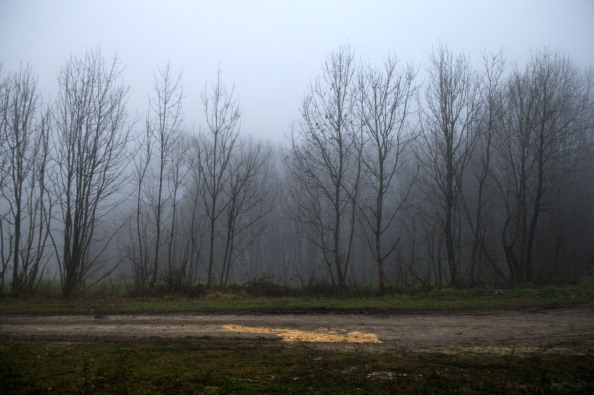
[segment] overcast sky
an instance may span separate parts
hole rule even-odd
[[[225,83],[234,85],[242,106],[241,133],[280,142],[288,132],[292,120],[297,118],[299,106],[310,82],[320,72],[323,59],[342,44],[350,44],[359,60],[377,62],[389,54],[395,54],[402,63],[412,62],[417,67],[425,67],[431,51],[443,42],[456,53],[462,51],[477,60],[483,50],[495,52],[502,49],[509,61],[525,62],[531,50],[548,48],[569,55],[579,67],[594,65],[594,0],[430,1],[413,0],[359,1],[247,1],[123,1],[0,0],[0,57],[4,62],[5,71],[17,70],[20,62],[31,63],[46,97],[56,95],[56,76],[68,55],[83,56],[86,49],[100,47],[107,58],[117,53],[125,67],[124,81],[130,88],[130,113],[143,114],[146,110],[155,68],[163,65],[169,60],[174,68],[182,70],[185,95],[184,110],[187,128],[197,130],[202,120],[200,97],[206,82],[215,79],[217,67],[221,67]]]

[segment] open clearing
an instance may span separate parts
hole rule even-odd
[[[364,350],[387,351],[391,350],[490,353],[559,351],[574,354],[591,353],[594,349],[594,305],[549,309],[526,309],[514,311],[473,311],[408,314],[188,314],[162,315],[74,315],[40,316],[8,315],[0,316],[0,337],[7,339],[63,341],[77,340],[139,342],[161,340],[171,342],[214,341],[218,340],[278,344],[307,343],[344,350]]]

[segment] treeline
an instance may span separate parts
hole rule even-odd
[[[224,84],[220,75],[202,91],[200,108],[185,109],[181,75],[169,64],[156,69],[147,114],[135,120],[127,112],[128,89],[123,83],[119,59],[106,60],[99,49],[68,59],[59,73],[57,99],[43,102],[30,66],[9,72],[0,69],[0,252],[2,261],[0,284],[2,294],[25,295],[35,293],[42,279],[57,277],[64,297],[75,295],[107,277],[123,279],[132,295],[150,295],[162,290],[185,292],[240,283],[269,281],[285,285],[325,284],[335,289],[374,285],[379,291],[450,286],[575,281],[586,277],[594,262],[594,170],[592,73],[577,69],[567,57],[547,51],[533,53],[527,65],[507,64],[502,54],[486,54],[475,67],[465,55],[455,55],[443,45],[433,53],[423,73],[390,57],[380,64],[359,64],[349,46],[328,55],[306,92],[286,145],[279,147],[240,135],[241,106],[233,88]],[[196,132],[184,127],[184,111],[200,111],[206,121]]]

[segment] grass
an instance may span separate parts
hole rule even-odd
[[[221,312],[236,313],[257,311],[278,313],[301,312],[326,312],[330,311],[353,312],[408,312],[475,309],[509,309],[539,307],[554,307],[590,303],[594,303],[594,286],[589,284],[566,286],[527,287],[507,289],[437,289],[433,291],[377,297],[371,296],[275,297],[250,296],[242,293],[216,291],[199,298],[189,298],[172,295],[156,298],[137,298],[117,296],[96,295],[67,299],[57,297],[24,299],[0,298],[0,314],[125,314],[142,313],[146,314],[189,313],[210,313]]]
[[[594,391],[594,355],[563,355],[554,353],[515,355],[448,355],[436,353],[413,353],[385,352],[381,353],[337,351],[308,346],[267,346],[222,341],[218,342],[149,343],[9,342],[0,345],[0,390],[4,394],[73,393],[136,393],[147,394],[170,393],[339,393],[343,394],[424,393],[570,393]]]

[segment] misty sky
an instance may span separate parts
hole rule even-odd
[[[124,82],[130,86],[130,112],[141,118],[146,109],[155,67],[164,65],[169,59],[174,69],[182,69],[185,94],[184,110],[187,130],[197,129],[202,122],[200,95],[207,81],[215,80],[217,67],[221,66],[223,81],[234,85],[242,106],[241,133],[283,143],[292,121],[297,118],[299,106],[310,81],[320,72],[323,58],[343,44],[350,44],[359,61],[379,63],[387,54],[395,54],[402,63],[412,62],[417,67],[426,67],[430,52],[442,42],[456,53],[463,51],[477,62],[483,50],[496,52],[502,49],[508,60],[524,63],[532,50],[548,48],[568,55],[580,67],[594,65],[594,0],[470,1],[323,1],[122,1],[0,0],[0,55],[6,71],[18,70],[20,62],[31,62],[45,96],[56,96],[57,74],[68,55],[83,56],[87,48],[101,47],[107,59],[117,53],[125,67]]]

